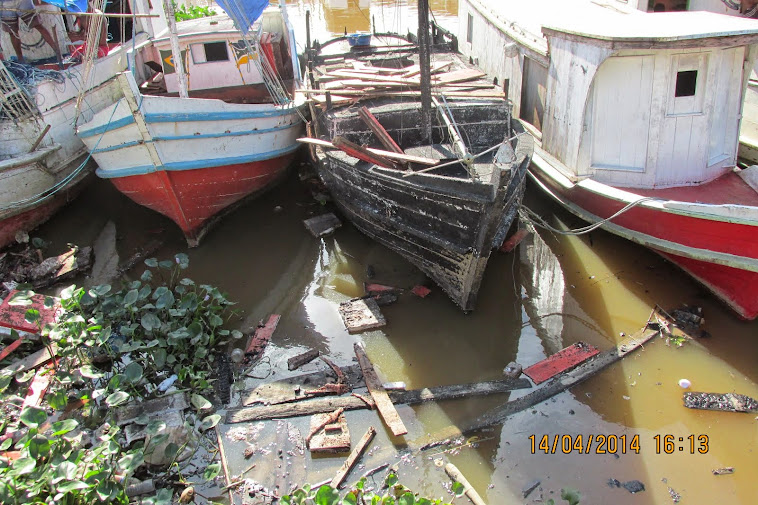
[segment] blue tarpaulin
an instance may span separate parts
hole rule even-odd
[[[263,11],[269,4],[269,0],[216,0],[216,2],[235,22],[240,30],[246,34],[256,19],[261,15]]]
[[[43,0],[44,2],[55,6],[65,11],[76,12],[86,12],[87,8],[87,0]]]

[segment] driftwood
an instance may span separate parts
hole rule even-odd
[[[382,384],[372,364],[361,345],[357,343],[354,346],[354,351],[358,359],[359,364],[363,373],[366,384],[371,395],[382,418],[392,432],[394,436],[399,436],[407,434],[407,430]]]
[[[463,485],[466,495],[474,505],[485,505],[484,501],[462,473],[453,463],[448,463],[445,467],[445,472],[453,479]]]
[[[272,405],[260,405],[227,410],[226,422],[231,423],[310,415],[329,412],[341,407],[347,410],[365,409],[369,408],[368,401],[352,395],[337,397],[326,397]],[[406,391],[396,391],[388,393],[394,404],[415,404],[431,401],[440,401],[473,396],[481,396],[508,392],[517,389],[529,388],[530,384],[528,380],[522,378],[514,380],[504,380],[462,385],[445,386]]]
[[[292,371],[313,360],[319,356],[320,351],[313,349],[307,351],[296,356],[294,356],[288,359],[288,370]]]
[[[370,427],[358,443],[330,483],[331,488],[337,489],[344,480],[361,455],[375,435],[377,431],[372,427]]]
[[[697,409],[718,411],[747,413],[758,412],[758,401],[748,396],[734,393],[727,393],[723,394],[717,393],[693,392],[685,392],[683,398],[684,406],[693,409]]]

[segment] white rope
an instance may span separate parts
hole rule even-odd
[[[660,201],[660,199],[655,197],[645,197],[630,203],[609,217],[590,225],[572,230],[560,230],[550,225],[539,215],[524,205],[522,205],[519,211],[520,217],[526,221],[531,223],[535,226],[540,227],[557,234],[562,235],[579,236],[593,231],[635,207],[645,202],[652,201]]]
[[[80,107],[85,94],[88,90],[90,74],[95,63],[99,48],[99,42],[104,16],[103,11],[106,0],[89,0],[92,2],[93,12],[101,14],[90,18],[87,24],[88,30],[86,42],[86,51],[83,59],[84,65],[83,78],[82,76],[83,85],[78,94],[75,109],[74,125],[76,125],[81,112]]]

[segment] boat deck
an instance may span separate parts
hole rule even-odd
[[[648,197],[654,197],[685,202],[719,205],[740,205],[758,207],[758,192],[746,183],[737,172],[730,172],[710,182],[695,186],[655,189],[618,188],[625,191]]]

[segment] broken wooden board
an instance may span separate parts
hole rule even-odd
[[[227,409],[226,423],[236,423],[250,421],[311,415],[318,413],[330,412],[342,407],[346,410],[352,410],[369,408],[366,402],[355,396],[343,396],[339,397],[323,397],[284,403]],[[527,379],[519,378],[470,384],[441,386],[416,390],[388,392],[394,404],[415,404],[432,401],[440,401],[475,396],[483,396],[508,392],[513,390],[530,388],[531,384]]]
[[[729,412],[751,413],[758,412],[758,401],[748,396],[735,393],[725,393],[685,392],[683,396],[684,406],[688,408],[695,409]]]
[[[327,213],[304,220],[303,223],[308,230],[314,237],[318,238],[329,235],[342,225],[341,221],[332,213]]]
[[[254,334],[250,339],[247,345],[245,354],[261,355],[276,329],[281,316],[277,314],[272,314],[264,325],[257,327]]]
[[[3,360],[19,347],[25,340],[24,337],[20,337],[10,344],[8,345],[0,351],[0,362]]]
[[[524,228],[520,228],[504,242],[500,248],[500,252],[508,253],[514,250],[521,242],[521,241],[531,233],[528,229]]]
[[[411,293],[421,298],[426,298],[431,292],[431,290],[425,286],[417,285],[418,286],[415,286],[411,289]]]
[[[646,326],[634,334],[625,338],[615,347],[599,354],[570,371],[565,372],[556,376],[550,381],[526,395],[489,411],[461,430],[455,427],[445,433],[438,433],[434,437],[440,439],[470,433],[503,421],[509,416],[540,403],[571,387],[588,379],[612,364],[619,361],[632,352],[641,347],[655,336],[660,334],[658,329],[650,328]],[[652,320],[653,314],[648,321]]]
[[[341,484],[366,448],[376,434],[376,430],[372,427],[369,427],[367,431],[358,443],[347,459],[340,468],[330,484],[331,488],[338,489]]]
[[[1,372],[12,372],[17,373],[32,369],[46,363],[51,360],[50,351],[46,348],[44,348],[20,360],[18,360],[2,369]],[[53,345],[53,353],[57,355],[57,346]]]
[[[571,345],[543,360],[523,369],[523,373],[532,379],[535,384],[539,384],[557,375],[574,367],[599,353],[599,350],[593,346],[582,342],[578,342]]]
[[[328,101],[326,94],[315,94],[310,97],[318,104],[321,105],[326,105],[329,101],[333,105],[342,105],[349,104],[356,101],[356,97],[351,97],[331,94]]]
[[[387,150],[393,152],[403,154],[403,151],[392,138],[383,126],[367,107],[364,106],[359,109],[359,114],[364,122],[372,131]]]
[[[93,251],[91,247],[84,247],[80,249],[77,247],[73,247],[67,252],[55,257],[47,258],[34,268],[31,272],[32,279],[31,284],[34,289],[38,289],[52,285],[72,277],[91,268],[93,261]]]
[[[25,397],[21,409],[22,410],[27,407],[37,407],[40,403],[44,395],[52,380],[53,372],[51,367],[37,372],[28,389],[27,395]]]
[[[385,423],[390,429],[394,436],[400,436],[409,433],[406,428],[382,384],[372,364],[361,345],[357,343],[354,346],[354,350],[363,374],[368,389],[371,396],[375,402],[378,410]]]
[[[383,156],[383,157],[400,161],[432,166],[438,164],[440,160],[423,157],[397,153],[373,148],[366,148],[371,152]],[[319,139],[308,137],[297,138],[298,142],[316,145],[320,147],[331,148],[336,149],[336,146],[331,142]]]
[[[173,411],[183,411],[189,407],[185,393],[176,393],[146,401],[138,404],[121,407],[116,410],[115,417],[117,425],[121,426],[125,424],[134,422],[142,413],[149,415],[153,414],[166,413]]]
[[[448,475],[451,478],[455,481],[460,483],[463,487],[465,495],[469,498],[474,505],[485,505],[484,501],[460,470],[452,463],[448,463],[445,467],[445,471]]]
[[[386,325],[386,320],[382,314],[376,301],[370,297],[366,299],[356,299],[341,303],[338,310],[349,333],[357,333],[381,327]]]
[[[432,76],[432,85],[449,84],[469,81],[478,79],[487,75],[483,72],[475,69],[461,69]]]
[[[272,405],[306,399],[305,391],[329,383],[337,383],[337,377],[330,369],[311,373],[299,375],[273,382],[262,384],[257,387],[242,394],[242,404],[246,406],[259,403]],[[359,365],[352,365],[340,369],[345,376],[347,385],[351,388],[357,388],[365,386]]]
[[[336,136],[332,141],[333,145],[350,156],[377,166],[390,169],[399,169],[400,165],[395,163],[395,161],[373,152],[359,144],[355,143],[344,137],[340,136]]]
[[[318,430],[309,440],[309,448],[311,452],[339,452],[348,451],[351,446],[349,429],[344,414],[341,414],[334,423],[326,424],[323,428]],[[311,432],[317,429],[330,415],[330,413],[312,415],[310,426]]]
[[[32,304],[24,305],[11,305],[15,299],[17,299],[23,295],[21,291],[12,290],[0,305],[0,326],[30,333],[35,334],[39,332],[39,327],[48,324],[54,323],[62,310],[58,299],[53,298],[54,302],[53,306],[48,309],[45,305],[45,299],[50,297],[39,294],[32,294],[29,298]],[[25,320],[26,312],[31,309],[39,310],[40,319],[38,323],[30,323]]]
[[[289,358],[288,361],[288,370],[292,371],[310,362],[319,356],[320,352],[316,349],[312,349],[305,352]]]

